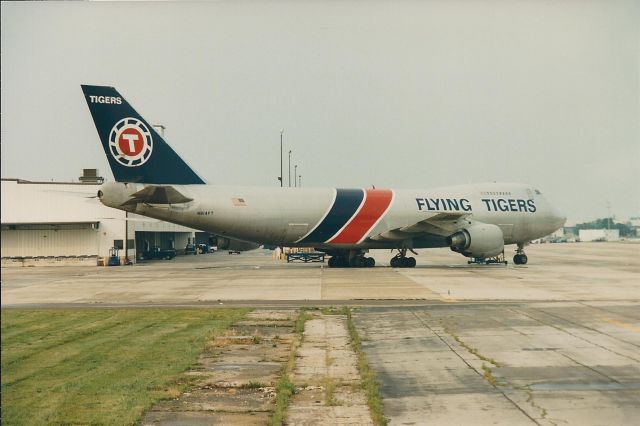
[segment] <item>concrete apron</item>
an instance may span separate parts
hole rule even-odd
[[[346,324],[346,317],[342,315],[324,315],[316,313],[314,318],[306,322],[302,343],[297,352],[296,364],[293,375],[293,382],[296,387],[296,393],[293,397],[286,413],[286,423],[293,425],[373,425],[365,395],[360,385],[360,378],[357,368],[357,358],[351,347]]]

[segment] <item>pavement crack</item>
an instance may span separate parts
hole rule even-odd
[[[553,328],[585,342],[600,348],[606,351],[619,356],[636,362],[640,362],[640,359],[635,358],[618,352],[571,332],[557,325],[542,320],[524,312],[525,311],[516,311],[528,317],[533,320],[542,324]],[[560,316],[548,312],[538,308],[531,308],[532,310],[564,321],[578,328],[583,328],[613,339],[620,341],[621,340],[600,331],[584,325],[576,323]]]
[[[568,359],[576,364],[593,372],[605,378],[610,381],[614,382],[618,384],[621,384],[621,382],[601,372],[596,369],[578,361],[572,357],[560,351],[558,351],[559,354],[564,357]]]
[[[455,350],[455,348],[447,342],[445,338],[432,327],[422,318],[416,313],[416,312],[412,312],[413,316],[428,329],[458,357],[470,369],[480,376],[494,389],[498,392],[520,412],[532,422],[540,426],[540,423],[522,408],[519,404],[506,394],[493,375],[490,368],[484,364],[482,366],[482,372],[477,369]],[[460,344],[458,339],[446,331],[446,327],[443,326],[443,331],[448,334]],[[489,357],[484,359],[497,367],[495,361],[489,361]],[[465,350],[469,351],[468,346],[463,346]],[[476,356],[476,353],[469,352]]]

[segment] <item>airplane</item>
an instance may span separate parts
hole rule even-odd
[[[96,195],[106,206],[217,234],[224,239],[253,247],[259,244],[283,247],[312,247],[329,255],[328,267],[374,267],[375,259],[366,256],[370,249],[389,249],[398,253],[390,260],[391,267],[416,267],[416,260],[406,253],[425,248],[448,247],[478,263],[504,260],[504,245],[516,244],[514,263],[520,265],[528,263],[524,248],[530,241],[548,235],[564,225],[566,218],[533,186],[515,183],[481,183],[429,189],[327,188],[225,186],[206,184],[114,87],[81,85],[84,95],[116,182],[104,183]]]

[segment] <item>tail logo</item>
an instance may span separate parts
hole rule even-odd
[[[109,149],[111,154],[117,162],[127,167],[137,167],[143,164],[150,158],[153,147],[153,141],[151,133],[147,126],[141,121],[135,118],[128,117],[118,121],[111,131],[109,137]]]

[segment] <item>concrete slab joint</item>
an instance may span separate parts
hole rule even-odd
[[[360,378],[357,367],[357,358],[351,347],[349,334],[347,328],[347,318],[343,315],[327,315],[316,313],[313,318],[306,322],[302,343],[298,351],[296,365],[293,372],[293,379],[297,392],[293,397],[286,413],[286,423],[292,425],[373,425],[366,397],[360,385]]]

